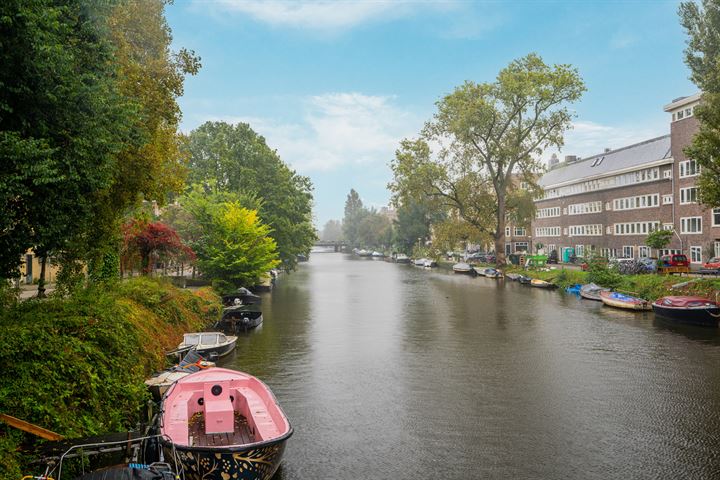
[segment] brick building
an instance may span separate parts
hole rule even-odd
[[[670,134],[614,150],[607,149],[602,153],[583,159],[568,155],[563,162],[552,159],[549,171],[538,181],[545,193],[544,198],[536,200],[537,213],[531,229],[533,244],[543,244],[546,252],[557,250],[561,260],[568,260],[571,255],[585,256],[591,251],[610,257],[635,258],[684,251],[695,265],[705,261],[711,256],[720,256],[720,208],[708,209],[698,204],[696,182],[700,171],[694,160],[688,160],[682,151],[699,127],[693,113],[701,95],[697,94],[677,99],[664,108],[671,115]],[[673,230],[675,234],[667,251],[653,251],[644,244],[648,233],[657,228]]]

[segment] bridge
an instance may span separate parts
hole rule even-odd
[[[343,241],[327,241],[319,240],[314,243],[313,247],[333,248],[335,252],[339,252],[344,249],[348,245]]]

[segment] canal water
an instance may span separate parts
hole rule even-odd
[[[239,339],[237,349],[224,364],[259,376],[272,388],[295,429],[276,479],[459,479],[482,478],[533,479],[720,478],[720,334],[713,330],[674,327],[655,320],[653,314],[618,311],[562,293],[529,288],[513,282],[471,277],[331,253],[318,253],[291,274],[280,276],[274,291],[263,298],[264,325]]]

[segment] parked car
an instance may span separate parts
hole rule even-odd
[[[712,270],[720,270],[720,257],[714,257],[709,260],[703,264],[703,269]]]
[[[658,263],[663,267],[689,267],[689,262],[687,256],[683,254],[670,254],[661,256]]]

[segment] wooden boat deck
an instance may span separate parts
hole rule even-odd
[[[250,427],[245,417],[237,412],[234,412],[234,433],[205,434],[205,421],[203,413],[197,413],[190,419],[189,424],[190,445],[199,447],[214,446],[224,446],[248,444],[255,442],[255,436]]]

